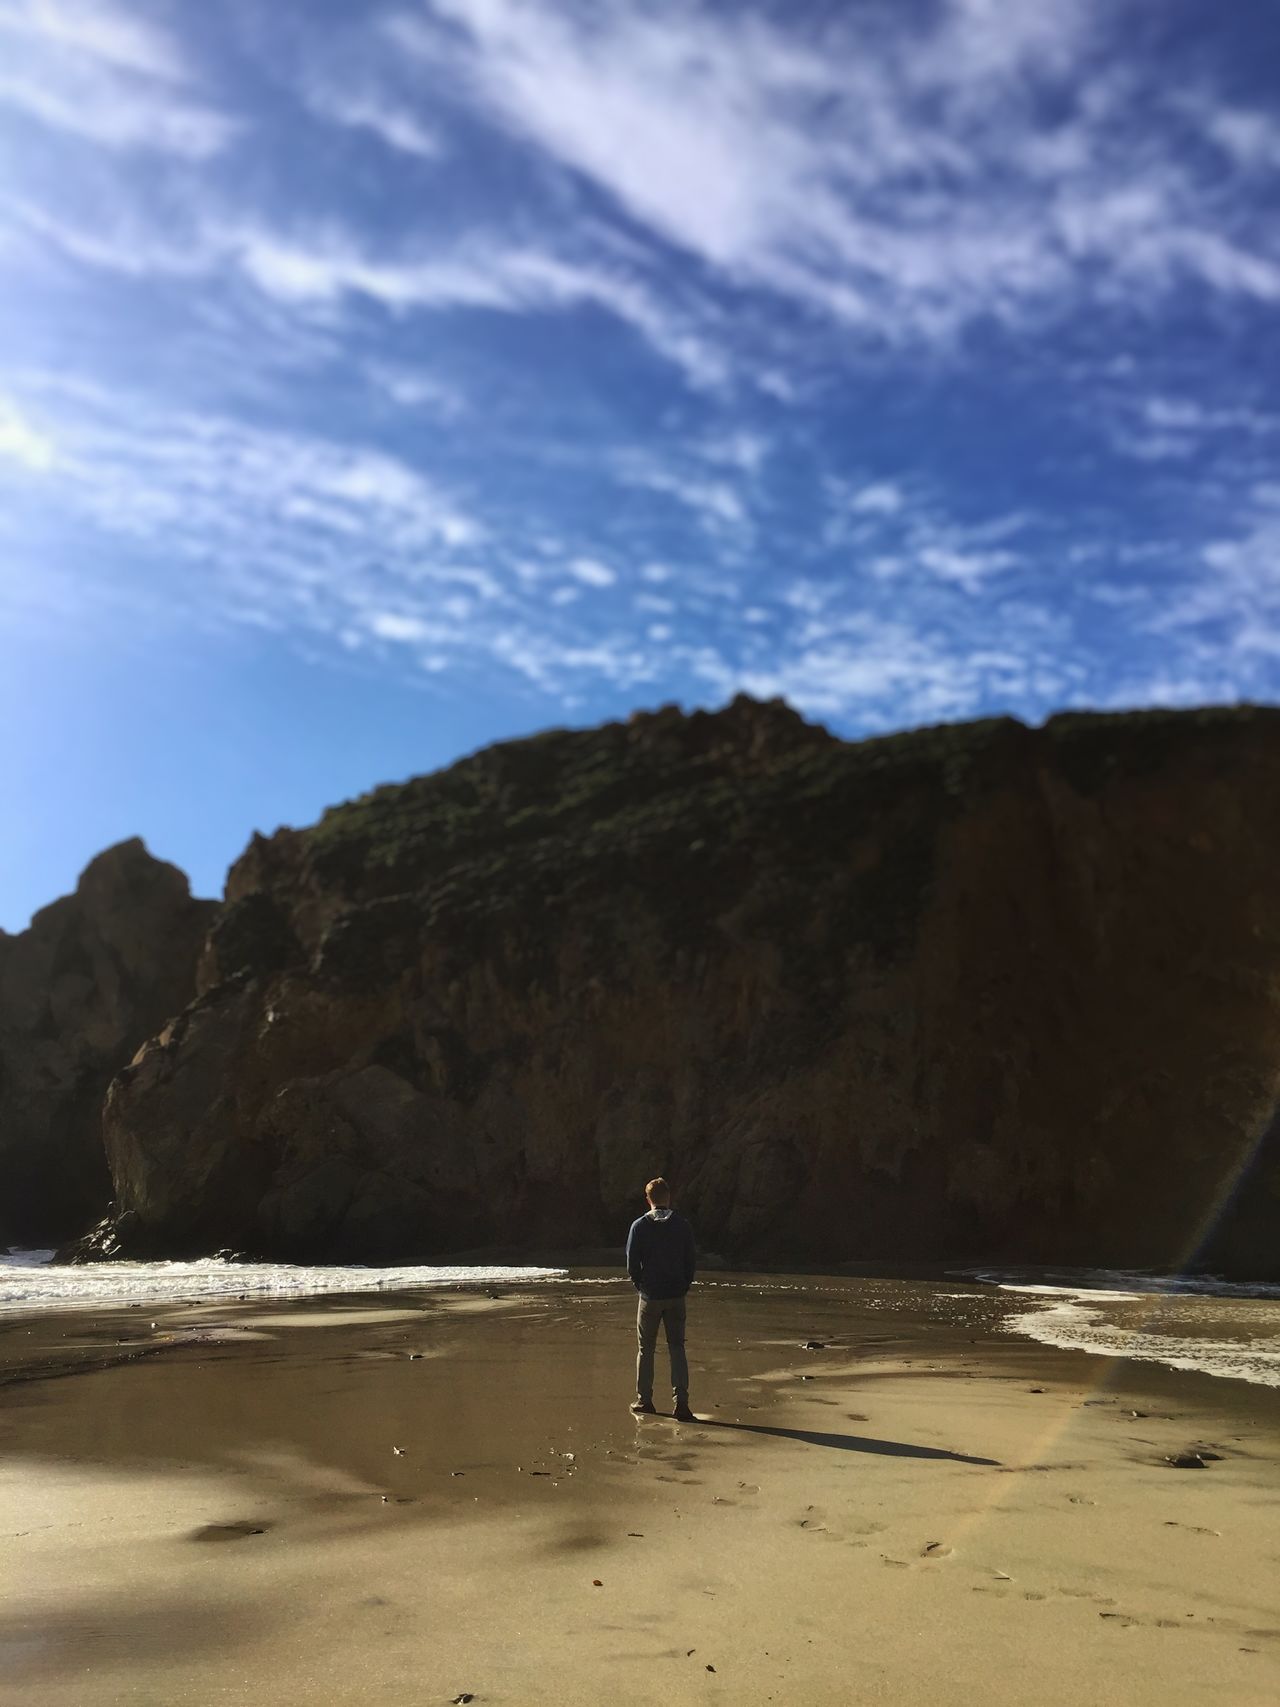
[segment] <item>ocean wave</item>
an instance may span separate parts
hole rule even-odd
[[[1159,1363],[1167,1367],[1280,1388],[1280,1310],[1263,1305],[1246,1321],[1238,1311],[1233,1315],[1184,1312],[1153,1326],[1148,1322],[1134,1327],[1108,1317],[1104,1299],[1117,1297],[1082,1291],[1010,1316],[1003,1324],[1005,1331],[1023,1335],[1048,1346],[1096,1355]],[[1219,1336],[1229,1321],[1240,1337],[1229,1339],[1185,1332],[1192,1326],[1216,1327]],[[1132,1294],[1119,1295],[1132,1302]]]
[[[1280,1299],[1280,1284],[1273,1282],[1232,1281],[1216,1275],[1166,1274],[1150,1271],[1106,1269],[972,1269],[949,1271],[1007,1291],[1039,1295],[1085,1296],[1119,1298],[1178,1296],[1221,1298]]]
[[[420,1265],[382,1268],[273,1264],[207,1259],[185,1262],[55,1264],[49,1251],[12,1251],[0,1257],[0,1313],[140,1304],[156,1305],[194,1299],[288,1297],[340,1293],[371,1293],[446,1287],[545,1282],[565,1279],[567,1270],[543,1267]]]

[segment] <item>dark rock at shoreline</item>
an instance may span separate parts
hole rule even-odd
[[[1280,712],[1256,709],[1055,718],[1038,731],[1004,719],[845,744],[778,704],[739,700],[715,715],[668,709],[595,730],[553,733],[488,749],[436,775],[373,791],[305,829],[256,838],[229,876],[226,906],[202,962],[202,992],[111,1085],[104,1122],[125,1255],[177,1255],[226,1245],[289,1259],[372,1261],[433,1258],[470,1247],[615,1244],[646,1176],[670,1174],[703,1240],[737,1260],[929,1259],[1164,1266],[1199,1258],[1263,1275],[1280,1262]]]
[[[217,904],[192,899],[186,878],[174,867],[153,858],[139,839],[106,850],[87,866],[74,893],[41,910],[22,934],[0,934],[0,1243],[52,1244],[77,1233],[106,1209],[112,1189],[100,1131],[106,1085],[139,1047],[194,995],[196,963]]]

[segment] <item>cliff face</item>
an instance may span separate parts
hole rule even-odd
[[[84,871],[75,892],[40,911],[23,934],[0,934],[0,1244],[54,1242],[82,1230],[107,1207],[111,1186],[102,1139],[101,1112],[108,1083],[141,1044],[194,996],[197,958],[217,905],[191,899],[186,878],[175,868],[152,858],[139,839],[104,851]]]
[[[106,1101],[105,1134],[120,1213],[107,1248],[173,1255],[227,1245],[294,1258],[365,1260],[434,1256],[487,1243],[571,1245],[617,1239],[649,1174],[672,1175],[704,1243],[742,1260],[950,1259],[1169,1265],[1190,1257],[1275,1273],[1280,1245],[1280,713],[1259,710],[1056,719],[1034,732],[1007,719],[846,745],[780,707],[741,700],[716,715],[664,711],[601,729],[516,742],[330,811],[315,828],[256,839],[236,867],[201,964],[201,995],[118,1076]]]

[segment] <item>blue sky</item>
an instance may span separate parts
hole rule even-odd
[[[654,705],[780,693],[846,735],[1008,711],[1034,721],[1059,708],[1280,698],[1280,8],[1257,0],[878,0],[757,6],[516,0],[0,0],[0,799],[0,925],[16,930],[105,843],[138,832],[213,893],[252,829],[311,820],[325,804],[503,737]]]

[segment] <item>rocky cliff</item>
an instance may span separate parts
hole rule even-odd
[[[15,936],[0,932],[0,1243],[52,1243],[81,1231],[108,1205],[110,1181],[102,1140],[101,1115],[107,1084],[143,1043],[194,996],[198,955],[216,910],[216,903],[192,900],[186,878],[176,868],[152,858],[141,841],[133,839],[103,852],[84,872],[74,893],[39,911],[28,930]]]
[[[849,744],[805,723],[785,706],[740,700],[715,715],[666,710],[588,732],[558,732],[490,749],[437,775],[374,791],[304,829],[256,839],[235,867],[201,964],[201,996],[143,1049],[110,1089],[103,1123],[119,1208],[106,1248],[169,1255],[229,1245],[285,1257],[354,1260],[427,1257],[491,1243],[560,1246],[617,1239],[647,1175],[668,1172],[706,1243],[740,1260],[954,1259],[1169,1265],[1195,1256],[1260,1273],[1280,1262],[1280,711],[1253,710],[1058,717],[1036,731],[1005,719]]]

